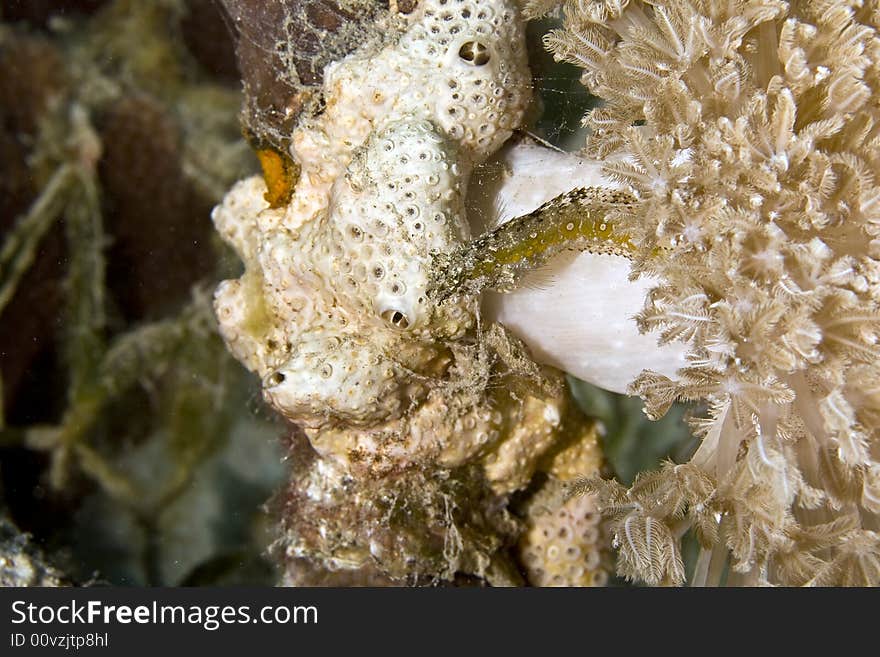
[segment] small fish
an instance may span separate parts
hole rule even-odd
[[[633,256],[635,249],[627,235],[616,232],[610,217],[633,206],[637,200],[627,192],[596,187],[585,187],[575,189],[555,197],[532,212],[504,223],[451,252],[433,254],[433,267],[427,294],[439,302],[463,294],[476,294],[486,288],[501,292],[511,291],[521,284],[525,275],[541,267],[560,252],[567,250],[626,256]]]

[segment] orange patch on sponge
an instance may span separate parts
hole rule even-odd
[[[256,154],[261,165],[267,190],[264,197],[272,209],[281,207],[288,204],[300,175],[300,167],[291,158],[271,147],[256,149]]]

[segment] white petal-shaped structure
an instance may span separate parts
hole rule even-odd
[[[650,369],[674,378],[678,369],[685,365],[686,344],[676,343],[659,346],[656,333],[640,334],[633,318],[642,308],[647,292],[658,283],[654,278],[643,277],[636,281],[629,281],[630,262],[619,256],[572,252],[557,256],[544,268],[531,275],[518,290],[508,294],[484,293],[483,310],[487,320],[500,322],[526,343],[537,360],[554,366],[607,390],[624,393],[628,385],[643,369]],[[522,142],[505,149],[497,161],[484,169],[482,177],[472,181],[469,210],[474,233],[532,211],[551,198],[577,187],[615,185],[601,176],[601,164],[534,144]]]

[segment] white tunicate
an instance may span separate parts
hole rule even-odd
[[[686,366],[687,345],[679,343],[659,345],[657,333],[641,334],[633,317],[642,310],[648,291],[659,283],[648,275],[631,282],[629,259],[615,255],[563,252],[511,293],[486,292],[483,304],[485,319],[502,323],[526,344],[536,359],[564,370],[586,381],[615,392],[626,392],[628,385],[646,368],[674,378],[679,369]],[[480,192],[469,200],[469,208],[475,231],[527,214],[552,198],[573,188],[595,186],[614,187],[614,183],[601,177],[601,164],[530,143],[522,143],[507,149],[501,158],[503,174],[482,184],[474,184],[471,188]]]

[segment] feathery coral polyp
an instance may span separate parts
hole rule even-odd
[[[643,1],[567,2],[564,27],[544,39],[556,56],[584,68],[583,81],[605,103],[584,119],[592,130],[585,151],[607,161],[603,173],[633,194],[637,202],[608,216],[636,245],[633,274],[651,273],[663,282],[651,292],[638,321],[644,330],[661,330],[663,339],[689,342],[689,363],[676,380],[645,370],[630,387],[645,399],[649,416],[661,416],[674,400],[705,400],[710,410],[693,424],[703,442],[688,466],[671,466],[637,481],[633,489],[590,483],[620,520],[615,526],[622,574],[652,582],[683,582],[679,538],[693,526],[703,547],[693,580],[696,584],[719,584],[726,562],[732,566],[728,583],[817,584],[878,584],[880,573],[880,346],[880,187],[876,178],[880,167],[880,9],[874,1]]]

